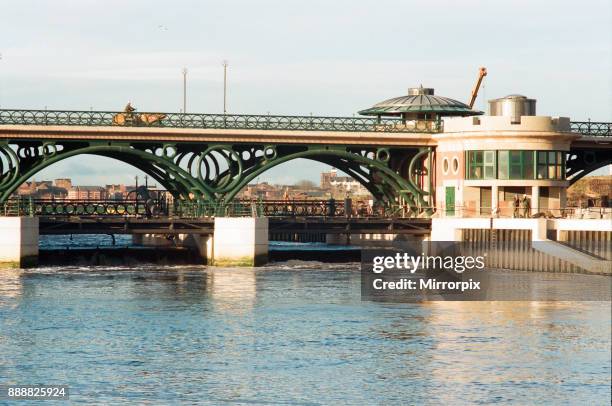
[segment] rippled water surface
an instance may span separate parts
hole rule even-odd
[[[610,403],[610,302],[438,302],[422,304],[385,304],[360,301],[358,264],[329,265],[296,262],[269,266],[258,270],[196,267],[84,268],[46,268],[0,271],[0,384],[69,384],[73,403],[134,404],[172,404],[177,403],[230,404],[561,404],[606,405]]]

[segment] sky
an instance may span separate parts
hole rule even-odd
[[[187,111],[217,113],[223,110],[223,59],[228,61],[228,112],[250,114],[351,115],[380,101],[405,94],[409,86],[435,87],[436,94],[467,101],[480,65],[489,70],[475,107],[486,111],[486,100],[517,92],[537,99],[537,115],[567,116],[574,120],[612,121],[612,0],[555,0],[439,1],[385,0],[372,1],[352,0],[277,0],[173,1],[57,0],[46,2],[31,0],[2,0],[0,19],[0,104],[1,108],[121,110],[128,100],[141,111],[179,111],[182,107],[182,68],[188,68]],[[38,174],[36,179],[71,176],[77,184],[129,183],[137,175],[144,176],[130,166],[95,157],[77,157],[63,161]],[[330,168],[307,161],[297,161],[279,166],[261,176],[260,180],[288,184],[304,178],[318,182],[320,170]]]

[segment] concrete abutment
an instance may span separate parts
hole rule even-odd
[[[39,224],[39,219],[36,217],[0,217],[0,267],[21,268],[36,266],[38,262]]]
[[[612,275],[612,250],[609,243],[612,239],[612,222],[596,220],[551,219],[541,218],[524,219],[519,218],[432,218],[431,241],[465,243],[461,247],[481,250],[489,254],[489,266],[495,268],[547,272],[581,272]],[[567,237],[573,233],[579,233],[589,237],[586,245]]]

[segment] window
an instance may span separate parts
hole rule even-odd
[[[496,179],[496,174],[495,159],[496,151],[468,151],[468,179]]]
[[[538,151],[537,166],[537,179],[564,179],[564,159],[563,152],[557,151]]]
[[[452,167],[453,173],[457,174],[459,169],[459,161],[457,157],[455,155],[452,160]]]
[[[445,175],[448,174],[449,168],[449,163],[448,158],[445,157],[443,160],[443,172]]]
[[[509,151],[498,151],[498,178],[501,179],[507,179],[509,178],[509,174],[508,170],[509,166]]]
[[[510,174],[510,179],[522,179],[522,151],[509,151],[510,160],[509,158],[510,168],[509,172]]]
[[[468,154],[468,160],[469,164],[468,177],[470,179],[482,179],[483,175],[483,169],[482,171],[483,163],[483,151],[469,151]]]
[[[534,151],[525,151],[523,154],[523,179],[534,179]]]
[[[509,154],[508,167],[509,177],[505,178],[514,179],[533,179],[533,174],[534,170],[533,163],[533,159],[534,151],[503,151]]]
[[[495,179],[496,175],[495,170],[495,157],[496,151],[484,151],[484,175],[485,179]]]
[[[559,151],[534,151],[507,150],[503,151],[467,151],[466,160],[467,179],[477,180],[486,179],[564,179],[564,153]]]

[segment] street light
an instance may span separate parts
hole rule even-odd
[[[183,79],[183,113],[186,113],[186,85],[187,75],[188,71],[186,67],[182,69]]]
[[[224,60],[222,63],[224,70],[224,76],[223,93],[224,91],[223,98],[223,113],[226,114],[227,110],[226,106],[227,94],[227,73],[228,61]]]

